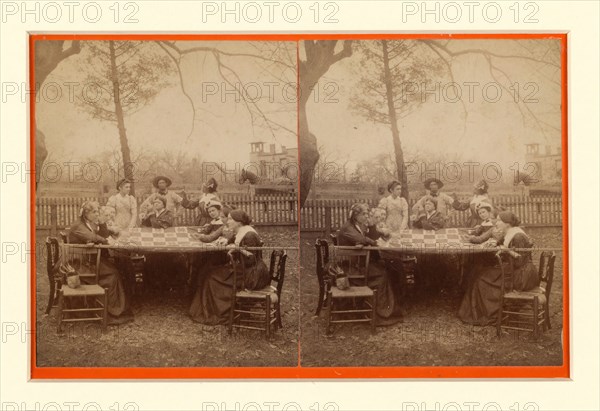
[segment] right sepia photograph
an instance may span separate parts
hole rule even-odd
[[[301,367],[347,367],[564,366],[568,358],[568,269],[565,246],[567,233],[566,106],[566,35],[431,36],[299,41],[300,251]]]

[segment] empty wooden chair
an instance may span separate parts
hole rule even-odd
[[[370,251],[362,249],[358,249],[353,247],[342,247],[334,246],[334,255],[336,264],[343,269],[351,283],[363,285],[368,285],[368,273],[370,261]]]
[[[540,329],[544,331],[551,328],[549,310],[549,303],[554,274],[555,252],[541,252],[538,270],[540,285],[534,289],[526,291],[517,291],[512,289],[512,272],[503,261],[503,257],[498,255],[503,277],[501,299],[501,303],[497,321],[497,333],[500,338],[503,329],[533,332],[534,338],[539,338]]]
[[[326,334],[331,334],[333,324],[356,323],[370,323],[372,332],[375,332],[375,325],[376,291],[366,286],[351,286],[343,291],[335,285],[335,278],[328,274],[329,256],[329,245],[327,241],[318,239],[315,244],[317,256],[316,270],[320,289],[317,316],[320,312],[322,307],[326,306]],[[368,270],[369,250],[344,250],[336,249],[336,256],[349,261],[348,269],[353,272],[355,268],[357,273],[362,272],[364,276],[363,280],[366,285],[368,278]],[[353,260],[366,262],[364,270],[360,267],[353,267]]]
[[[274,327],[282,328],[281,311],[281,296],[285,275],[285,268],[288,254],[282,250],[274,250],[271,254],[269,269],[271,284],[260,290],[248,290],[235,286],[238,282],[237,273],[241,272],[244,280],[246,272],[244,260],[241,250],[233,250],[229,254],[234,274],[234,283],[231,309],[228,329],[231,335],[233,328],[240,328],[264,331],[266,338],[270,339]],[[246,281],[241,281],[242,285]]]
[[[101,249],[90,247],[85,245],[63,244],[61,248],[61,262],[70,264],[79,274],[83,284],[76,288],[70,288],[63,280],[58,291],[58,321],[57,332],[62,333],[62,324],[66,322],[100,322],[103,329],[106,329],[108,316],[107,290],[98,285],[98,278],[100,265]],[[69,303],[67,309],[67,300]]]

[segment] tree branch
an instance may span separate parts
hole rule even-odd
[[[180,59],[176,59],[167,49],[162,43],[161,41],[157,41],[157,43],[165,52],[175,65],[177,70],[181,90],[183,94],[189,102],[192,109],[192,122],[190,130],[186,139],[186,144],[192,136],[195,126],[196,110],[193,99],[187,92],[184,85],[184,81],[183,76],[180,65]]]
[[[505,59],[521,59],[550,65],[555,67],[560,68],[560,64],[558,64],[548,61],[541,60],[533,57],[517,55],[504,55],[492,52],[491,51],[479,48],[474,48],[466,49],[458,51],[453,51],[449,50],[447,46],[443,46],[439,44],[437,40],[423,40],[423,42],[430,44],[442,50],[450,56],[455,57],[468,54],[478,54],[493,57]]]

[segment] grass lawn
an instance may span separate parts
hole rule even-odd
[[[145,293],[133,299],[134,322],[117,326],[109,326],[105,334],[97,324],[65,324],[63,336],[56,333],[56,309],[52,310],[49,316],[45,315],[49,286],[45,268],[44,253],[38,253],[37,262],[38,271],[36,284],[37,316],[37,367],[59,366],[78,367],[228,367],[264,366],[293,367],[298,365],[298,327],[299,321],[298,274],[298,251],[288,251],[287,269],[282,296],[283,329],[276,331],[271,341],[267,341],[261,331],[235,330],[232,336],[228,335],[226,326],[207,326],[193,322],[187,315],[191,299],[182,288],[171,291],[165,290],[158,293]],[[296,227],[282,229],[258,229],[266,245],[297,246]],[[44,235],[38,235],[37,244],[44,244]]]
[[[325,335],[324,310],[319,318],[314,316],[318,298],[318,285],[315,268],[314,234],[301,235],[301,290],[302,294],[301,329],[302,352],[301,363],[303,367],[326,366],[521,366],[562,365],[562,345],[561,341],[562,327],[563,265],[561,252],[557,252],[554,281],[550,303],[552,329],[543,333],[536,342],[530,333],[509,334],[498,340],[495,327],[477,327],[463,324],[456,315],[463,293],[458,285],[446,289],[439,295],[408,295],[402,306],[406,311],[403,323],[377,328],[376,335],[371,335],[368,324],[353,324],[337,325],[331,338]],[[537,247],[562,247],[561,229],[556,228],[530,230]],[[540,253],[534,253],[534,261],[537,267]]]
[[[535,342],[530,333],[510,334],[498,340],[494,327],[475,327],[464,324],[455,316],[463,294],[458,284],[447,288],[439,295],[408,295],[403,304],[406,313],[403,323],[378,328],[374,336],[365,324],[337,326],[332,337],[325,336],[324,313],[319,317],[313,316],[317,303],[318,287],[315,268],[314,234],[303,234],[301,238],[301,259],[296,251],[289,251],[282,301],[284,328],[275,332],[270,342],[258,331],[237,331],[230,337],[225,326],[206,326],[192,322],[187,313],[191,299],[182,289],[138,296],[134,300],[135,323],[111,327],[103,334],[97,324],[66,326],[63,336],[56,333],[56,308],[48,317],[44,315],[48,292],[48,282],[42,253],[38,253],[37,302],[37,366],[118,367],[165,367],[274,366],[295,367],[298,363],[299,345],[301,365],[305,367],[356,366],[492,366],[562,365],[562,325],[563,269],[562,252],[557,252],[554,283],[550,303],[552,329],[544,333]],[[260,232],[266,245],[297,246],[296,228],[276,229],[261,228]],[[530,229],[537,247],[562,247],[562,240],[560,228]],[[38,244],[43,244],[44,236],[38,235]],[[535,264],[540,253],[534,253]]]

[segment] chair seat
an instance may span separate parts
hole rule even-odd
[[[332,298],[341,298],[364,297],[369,297],[373,296],[373,290],[366,286],[353,286],[345,290],[341,290],[336,287],[332,287],[331,292],[332,290]]]
[[[531,293],[544,294],[546,293],[546,289],[542,287],[539,286],[532,289],[526,291],[526,292]]]
[[[89,296],[104,295],[105,291],[103,288],[96,284],[92,285],[86,285],[82,284],[77,288],[74,289],[65,285],[62,286],[62,292],[65,297],[76,296]]]
[[[533,298],[537,296],[540,304],[546,304],[546,299],[545,292],[542,288],[538,287],[537,288],[529,291],[514,291],[507,293],[504,297],[505,299],[526,300],[533,300]]]
[[[236,295],[237,298],[263,299],[265,299],[266,295],[269,295],[271,299],[271,303],[275,303],[279,300],[276,292],[276,288],[270,285],[262,289],[258,290],[242,290],[237,292]]]

